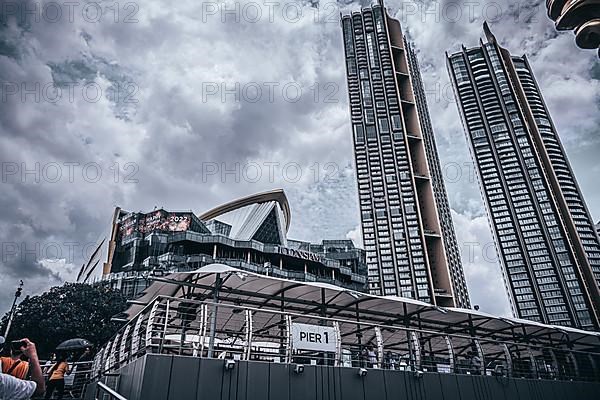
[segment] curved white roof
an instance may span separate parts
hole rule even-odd
[[[283,212],[286,232],[288,231],[291,221],[291,211],[288,200],[282,188],[256,194],[240,198],[216,207],[198,216],[202,220],[207,221],[218,217],[229,212],[243,208],[252,205],[271,202],[276,202]]]
[[[317,313],[318,307],[326,307],[326,317],[354,318],[357,312],[361,321],[386,325],[400,325],[408,320],[413,328],[418,324],[424,329],[438,332],[469,334],[471,324],[478,337],[506,339],[518,335],[530,338],[566,342],[583,349],[600,346],[600,332],[585,331],[573,328],[553,326],[515,318],[498,317],[479,311],[454,308],[443,308],[409,298],[376,296],[349,290],[326,283],[312,282],[301,282],[266,276],[234,268],[224,264],[211,264],[192,272],[171,274],[165,278],[158,278],[126,312],[131,319],[158,295],[177,297],[183,296],[183,288],[192,286],[196,293],[210,298],[218,273],[223,283],[220,293],[220,301],[240,304],[261,302],[265,308],[280,308],[283,300],[284,308],[296,312]]]

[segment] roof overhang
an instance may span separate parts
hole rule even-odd
[[[131,320],[158,296],[212,299],[216,282],[222,282],[219,292],[220,301],[258,308],[284,310],[294,313],[321,315],[325,317],[362,321],[382,326],[392,326],[413,329],[417,327],[431,336],[458,335],[473,336],[483,341],[500,340],[535,346],[545,343],[558,343],[578,349],[600,349],[600,333],[543,324],[521,319],[494,316],[480,311],[454,308],[443,308],[408,298],[379,296],[362,293],[325,283],[313,282],[302,282],[262,275],[221,264],[211,264],[194,271],[177,273],[164,277],[148,278],[156,281],[130,307],[126,313]]]

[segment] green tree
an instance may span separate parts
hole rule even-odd
[[[9,341],[26,337],[35,342],[41,357],[46,357],[54,351],[55,347],[63,341],[72,338],[84,338],[98,346],[103,344],[114,335],[122,324],[110,321],[113,316],[124,311],[126,307],[126,300],[120,291],[97,285],[92,285],[77,283],[67,283],[62,286],[54,287],[39,296],[26,297],[19,305],[12,324]],[[8,318],[8,314],[2,318],[2,325],[5,326]]]

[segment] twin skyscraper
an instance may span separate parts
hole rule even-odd
[[[342,18],[350,106],[363,238],[366,253],[370,293],[407,297],[442,306],[469,308],[470,303],[438,157],[415,53],[403,36],[399,22],[389,17],[382,6],[378,5]]]
[[[526,57],[515,57],[501,47],[485,24],[487,43],[448,56],[448,68],[476,168],[513,313],[517,317],[550,324],[595,329],[600,328],[600,243],[590,216]],[[367,258],[369,289],[371,294],[403,296],[446,307],[470,308],[470,302],[424,91],[416,55],[402,33],[399,21],[390,17],[383,5],[379,4],[342,17],[342,24],[363,240]]]

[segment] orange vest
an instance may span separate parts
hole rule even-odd
[[[24,361],[20,360],[14,360],[9,357],[1,357],[2,372],[13,376],[17,378],[22,380],[26,378],[29,370],[29,362]]]

